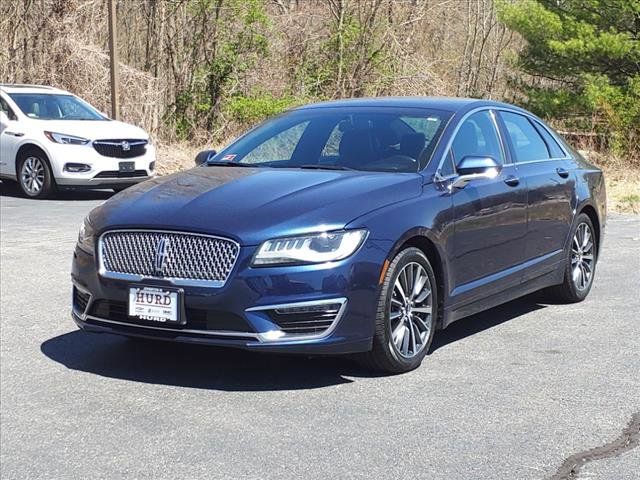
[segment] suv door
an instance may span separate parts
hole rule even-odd
[[[10,124],[0,126],[0,175],[11,177],[15,176],[15,156],[17,145],[20,141],[23,133],[15,128],[18,128],[17,117],[5,99],[0,94],[0,111],[4,112]]]
[[[527,225],[527,193],[524,183],[519,181],[516,167],[510,163],[498,131],[494,111],[482,110],[471,115],[461,123],[446,158],[456,166],[466,156],[491,156],[503,166],[496,178],[471,180],[464,188],[452,190],[454,217],[454,231],[453,250],[450,255],[450,263],[452,272],[454,305],[474,300],[519,283],[521,276],[520,270],[511,268],[524,261]]]
[[[528,227],[526,247],[526,259],[534,262],[528,270],[525,279],[541,275],[555,268],[556,264],[561,261],[565,242],[569,234],[573,217],[573,209],[575,182],[572,172],[572,162],[558,143],[542,124],[530,117],[510,111],[499,111],[512,157],[517,166],[521,179],[526,182],[528,190]]]

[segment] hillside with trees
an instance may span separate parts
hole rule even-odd
[[[640,0],[117,0],[118,49],[120,58],[121,110],[122,119],[143,125],[163,147],[164,169],[176,168],[197,146],[222,144],[253,123],[295,105],[332,98],[390,95],[437,95],[482,97],[513,102],[530,109],[567,134],[570,140],[607,168],[616,169],[611,178],[627,178],[640,172]],[[49,83],[72,91],[109,112],[108,35],[106,0],[20,0],[0,2],[0,82]],[[640,205],[638,182],[625,185],[622,194],[632,210]]]

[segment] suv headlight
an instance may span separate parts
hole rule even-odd
[[[64,134],[46,131],[44,131],[45,136],[51,141],[55,143],[75,145],[83,145],[88,144],[90,140],[85,138]]]
[[[367,230],[347,230],[349,231],[326,232],[301,236],[275,239],[264,242],[259,248],[253,259],[253,266],[304,264],[322,263],[341,260],[353,254],[363,243],[367,235]]]
[[[94,229],[87,216],[80,227],[78,235],[78,247],[90,254],[94,254]]]

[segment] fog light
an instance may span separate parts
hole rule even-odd
[[[150,171],[154,171],[155,167],[155,161],[151,161],[149,165],[149,169]]]
[[[66,163],[63,170],[74,173],[87,172],[91,170],[91,166],[87,164],[79,163]]]

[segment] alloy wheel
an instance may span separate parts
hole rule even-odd
[[[590,226],[586,223],[580,223],[577,228],[572,241],[571,258],[571,265],[572,279],[575,286],[578,290],[585,290],[590,284],[593,276],[594,258],[594,238]]]
[[[29,157],[23,162],[20,174],[20,180],[23,187],[28,194],[32,195],[36,195],[40,193],[44,185],[45,179],[45,167],[41,159],[32,156]]]
[[[421,352],[429,340],[433,324],[432,319],[433,299],[431,283],[424,267],[416,262],[411,262],[403,267],[394,284],[389,310],[389,316],[391,332],[391,340],[399,354],[405,358],[412,358]]]

